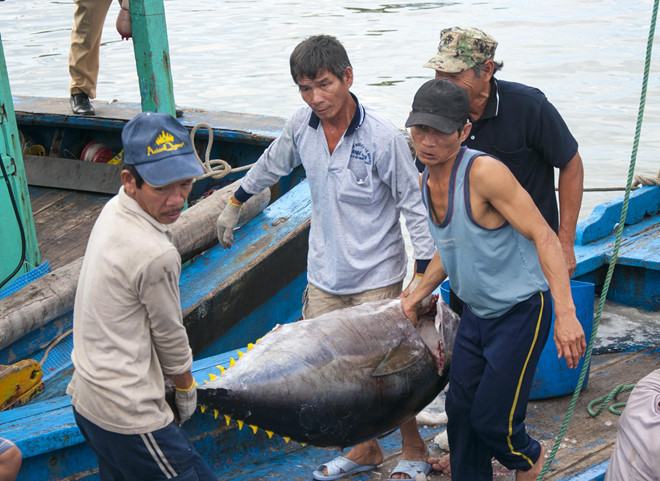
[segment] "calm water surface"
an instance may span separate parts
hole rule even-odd
[[[335,1],[247,1],[175,0],[165,1],[176,98],[178,105],[287,116],[302,103],[288,73],[288,55],[298,42],[311,34],[326,33],[337,36],[347,48],[355,71],[354,93],[398,126],[403,126],[415,90],[434,73],[421,65],[435,52],[440,28],[455,25],[474,25],[487,31],[500,42],[496,58],[505,62],[500,78],[523,82],[540,88],[559,109],[580,144],[586,172],[586,187],[624,186],[635,126],[652,1],[617,2],[604,0],[416,2],[386,3],[371,0]],[[13,94],[68,97],[68,47],[73,8],[72,0],[7,0],[0,3],[0,26]],[[102,100],[140,101],[131,43],[120,41],[113,24],[119,7],[113,3],[105,25],[98,96]],[[654,47],[645,118],[636,172],[655,175],[660,165],[660,31]],[[582,217],[597,203],[620,194],[585,194]]]

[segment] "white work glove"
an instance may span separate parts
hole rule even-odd
[[[228,201],[224,209],[217,220],[216,227],[218,241],[225,247],[230,247],[233,243],[233,231],[238,223],[241,208],[241,204],[236,204],[233,197],[228,200]]]
[[[179,416],[179,423],[182,424],[186,421],[191,418],[197,407],[197,392],[196,390],[197,384],[193,381],[192,385],[187,389],[175,388],[175,403]]]

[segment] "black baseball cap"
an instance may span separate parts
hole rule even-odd
[[[428,126],[446,134],[450,134],[456,131],[465,124],[469,116],[469,101],[465,91],[448,80],[438,80],[434,79],[426,82],[420,87],[415,95],[412,105],[412,109],[406,122],[405,126],[410,127],[418,125]]]

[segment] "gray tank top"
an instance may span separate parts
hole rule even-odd
[[[423,174],[422,190],[423,200],[429,213],[429,227],[445,269],[450,279],[452,288],[473,313],[482,318],[495,318],[505,313],[514,306],[540,291],[545,291],[548,287],[540,265],[534,244],[507,223],[495,229],[488,229],[477,224],[473,219],[470,206],[469,171],[475,158],[486,153],[462,147],[454,164],[450,178],[447,214],[439,224],[434,221],[427,183],[429,174],[426,168]]]

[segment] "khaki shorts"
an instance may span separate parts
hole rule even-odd
[[[314,318],[326,313],[339,309],[358,305],[371,301],[387,299],[394,299],[399,297],[402,291],[403,280],[394,284],[380,288],[365,291],[360,293],[344,295],[337,295],[328,293],[309,283],[303,294],[303,306],[302,313],[304,319]]]

